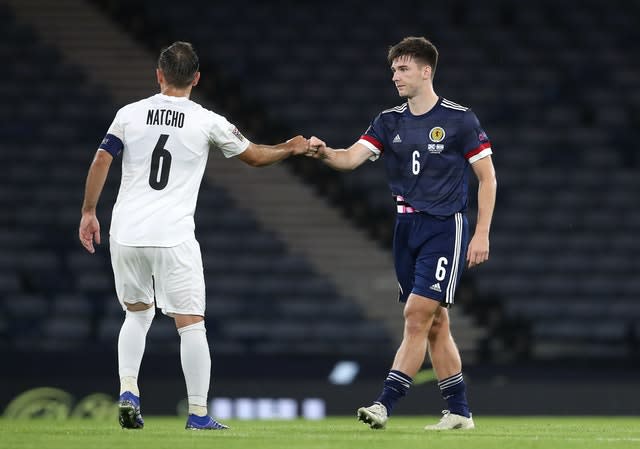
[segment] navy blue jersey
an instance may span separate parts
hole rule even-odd
[[[468,169],[470,164],[492,153],[490,142],[474,113],[469,109],[441,97],[433,109],[422,115],[416,116],[411,113],[407,104],[383,111],[373,121],[359,142],[367,146],[377,155],[381,155],[386,167],[388,182],[392,194],[399,198],[401,206],[432,215],[447,217],[466,210],[468,194]]]

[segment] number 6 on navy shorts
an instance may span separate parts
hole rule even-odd
[[[461,212],[449,217],[436,217],[421,213],[397,214],[395,229],[393,250],[395,267],[400,290],[399,301],[406,302],[410,293],[412,293],[441,302],[443,306],[449,307],[453,304],[456,288],[464,268],[468,241],[468,223],[466,218]]]

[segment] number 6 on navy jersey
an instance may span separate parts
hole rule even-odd
[[[412,171],[414,175],[418,175],[420,171],[420,161],[419,163],[420,152],[416,150],[412,152]]]
[[[161,134],[156,144],[152,154],[151,165],[149,177],[149,185],[156,190],[161,190],[165,188],[168,182],[172,157],[170,152],[166,149],[164,147],[169,137],[167,134]]]

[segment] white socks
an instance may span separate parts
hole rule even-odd
[[[155,315],[155,306],[143,311],[132,312],[127,309],[125,319],[121,328],[118,340],[118,354],[119,374],[121,381],[121,389],[120,394],[126,391],[130,391],[138,397],[139,393],[137,379],[146,343],[146,336]]]
[[[201,416],[207,415],[207,398],[210,381],[211,367],[211,362],[204,321],[177,329],[181,339],[180,351],[181,355],[181,361],[187,389],[189,409],[189,413]]]
[[[207,401],[211,371],[211,361],[204,320],[178,329],[181,340],[180,348],[181,362],[187,389],[189,409],[189,413],[201,416],[207,416]],[[127,310],[124,322],[120,331],[118,342],[118,353],[119,373],[121,386],[120,394],[130,390],[134,395],[140,396],[137,380],[146,344],[146,336],[155,315],[155,307],[143,311],[133,312]]]

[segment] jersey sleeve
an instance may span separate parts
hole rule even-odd
[[[485,131],[483,130],[477,117],[470,109],[465,114],[463,121],[462,140],[462,147],[464,156],[468,161],[471,164],[483,158],[492,154],[491,144]]]
[[[209,133],[209,137],[210,143],[220,149],[226,158],[229,158],[240,154],[246,150],[250,143],[250,141],[243,136],[237,128],[224,117],[212,113],[211,126]]]
[[[358,143],[362,144],[368,148],[373,154],[368,158],[372,161],[377,160],[384,151],[383,141],[384,141],[383,135],[383,130],[381,118],[381,114],[379,114],[371,123],[368,128],[358,141]]]
[[[99,146],[99,148],[108,152],[114,157],[120,154],[124,146],[123,142],[124,140],[124,128],[122,124],[122,109],[116,115],[105,136]]]

